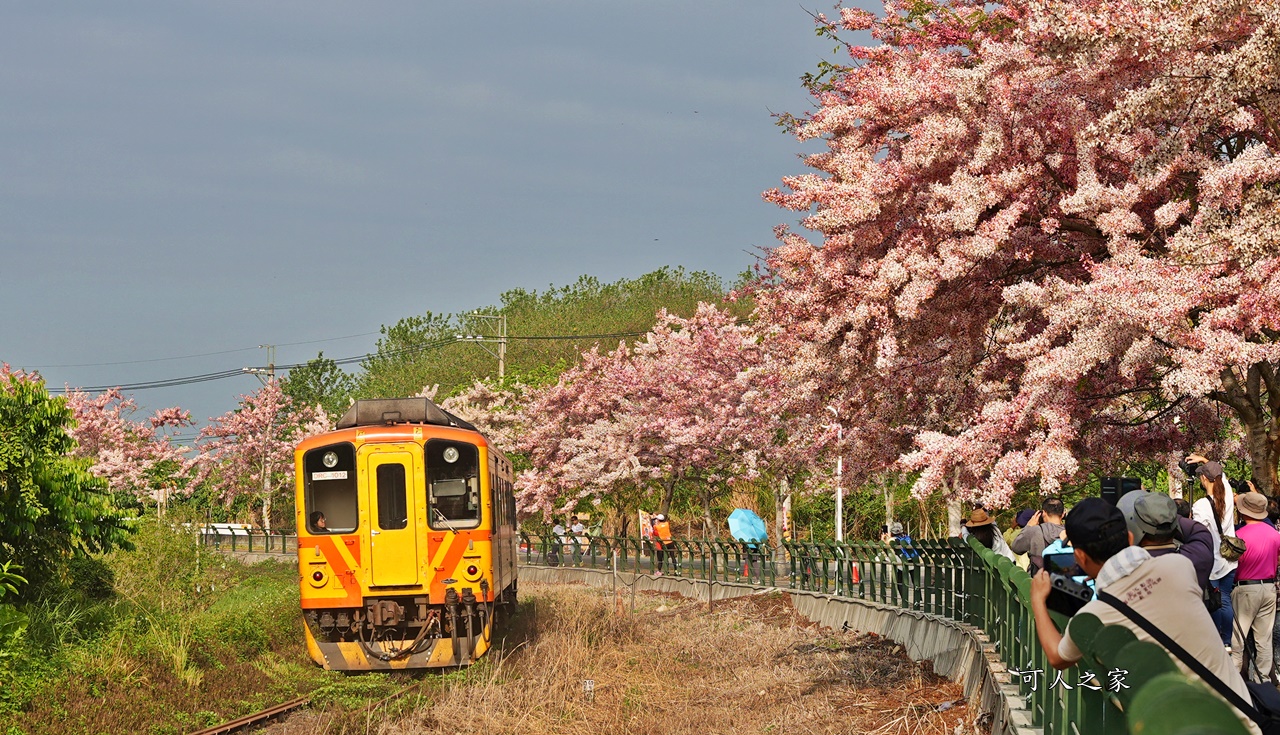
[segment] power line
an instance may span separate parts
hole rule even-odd
[[[29,366],[30,370],[89,367],[114,366],[162,362],[238,353],[260,349],[261,346],[232,349],[179,356],[99,363],[63,364],[36,366]],[[345,336],[287,343],[279,343],[275,346],[295,346],[322,343],[375,335],[380,332],[373,332]]]
[[[63,393],[75,391],[92,392],[101,392],[115,388],[124,391],[134,391],[185,385],[223,379],[245,374],[241,368],[233,369],[193,376],[125,384],[74,387],[69,389],[65,388],[49,389],[49,393]]]
[[[125,384],[91,386],[71,388],[69,391],[100,392],[116,388],[122,391],[137,391],[186,385],[224,379],[249,374],[255,371],[266,370],[272,367],[276,370],[289,370],[303,367],[308,363],[298,363],[289,365],[260,366],[230,369],[206,374]],[[395,356],[424,351],[449,344],[458,341],[452,337],[420,345],[412,345],[377,355],[379,356]],[[334,363],[340,365],[360,362],[375,355],[366,354],[334,360]],[[69,389],[50,389],[50,393],[67,393]]]
[[[167,388],[225,379],[270,369],[285,371],[302,368],[309,364],[305,362],[285,365],[257,366],[230,369],[198,375],[125,384],[90,386],[73,388],[69,391],[99,392],[114,389],[133,392],[161,388]],[[393,358],[427,351],[462,341],[455,337],[448,337],[431,342],[408,346],[386,351],[342,358],[331,360],[336,365],[345,365],[359,363],[371,359]],[[618,333],[582,335],[542,335],[506,336],[510,340],[523,340],[530,341],[602,339],[640,336],[648,332]],[[66,393],[69,389],[50,389],[49,393]],[[315,340],[290,344],[305,344],[330,340]]]

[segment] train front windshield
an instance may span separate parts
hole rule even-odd
[[[304,456],[303,463],[307,530],[313,534],[338,533],[350,533],[357,529],[359,522],[359,505],[357,489],[356,455],[354,446],[348,442],[310,450]]]
[[[478,450],[476,446],[462,442],[435,439],[428,441],[424,447],[427,491],[430,508],[430,524],[433,529],[451,530],[477,527],[481,520],[481,512]]]

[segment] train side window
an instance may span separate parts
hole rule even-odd
[[[379,465],[376,471],[378,515],[378,527],[383,530],[396,530],[405,528],[408,522],[406,480],[405,466],[397,463]]]
[[[304,483],[304,502],[306,529],[312,534],[350,533],[358,528],[358,508],[357,477],[354,446],[348,442],[313,449],[305,453],[303,459]],[[324,528],[317,524],[322,516],[324,520]]]
[[[424,449],[430,522],[431,528],[444,529],[472,528],[479,525],[481,513],[479,464],[477,447],[469,443],[437,439],[432,439],[425,444]]]

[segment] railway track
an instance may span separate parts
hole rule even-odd
[[[221,735],[237,732],[246,731],[250,728],[259,726],[271,720],[307,705],[310,701],[309,697],[301,697],[267,708],[256,713],[244,716],[216,726],[200,730],[190,735]]]
[[[245,732],[265,724],[276,718],[308,705],[310,701],[310,697],[300,697],[218,725],[197,731],[189,735],[225,735],[230,733]],[[421,683],[414,683],[364,707],[362,711],[371,712],[403,696],[413,690],[420,688]]]

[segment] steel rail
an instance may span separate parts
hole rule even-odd
[[[303,696],[268,708],[253,714],[246,715],[219,725],[197,731],[190,735],[222,735],[255,726],[264,722],[302,707],[310,703],[310,698]]]

